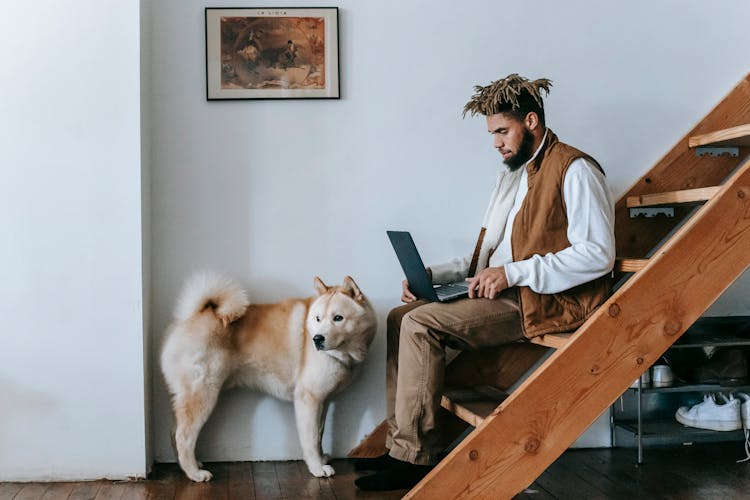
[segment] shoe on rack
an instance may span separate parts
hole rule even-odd
[[[743,429],[750,430],[750,395],[745,393],[739,392],[735,393],[735,397],[741,401],[741,416],[743,425]]]
[[[740,400],[731,395],[727,398],[722,395],[705,394],[703,402],[690,407],[685,406],[678,408],[675,417],[677,421],[686,426],[702,429],[721,431],[731,431],[742,429],[741,408]]]
[[[744,459],[737,460],[737,463],[741,463],[750,461],[750,395],[739,392],[735,395],[741,402],[741,416],[745,440],[744,446],[746,455]]]
[[[719,349],[712,356],[709,361],[703,365],[696,368],[693,375],[696,383],[703,384],[740,385],[747,381],[748,377],[748,362],[744,351],[737,349]]]

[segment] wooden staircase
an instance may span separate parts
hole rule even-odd
[[[475,428],[405,498],[414,499],[457,498],[509,498],[526,488],[580,436],[593,421],[686,331],[750,264],[750,130],[750,78],[749,74],[701,121],[619,199],[615,206],[617,254],[628,257],[619,259],[614,272],[623,278],[613,296],[573,334],[545,336],[523,345],[506,346],[491,353],[462,353],[446,370],[446,383],[459,387],[468,382],[474,390],[447,390],[441,405]],[[674,216],[630,217],[631,208],[671,207]],[[736,154],[711,155],[712,151],[695,151],[708,146],[736,147]],[[378,438],[374,432],[358,449],[374,449]]]

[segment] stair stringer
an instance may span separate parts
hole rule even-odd
[[[658,359],[686,330],[750,265],[750,160],[745,160],[717,194],[665,243],[642,270],[629,280],[579,329],[566,346],[558,350],[420,482],[403,498],[416,499],[451,498],[510,498],[528,486],[582,434],[585,430],[644,370]]]

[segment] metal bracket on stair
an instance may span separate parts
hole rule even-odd
[[[636,218],[641,217],[650,218],[662,215],[668,218],[674,218],[674,208],[670,207],[654,207],[650,208],[629,208],[629,218]]]
[[[739,157],[739,147],[716,147],[704,146],[695,148],[697,158],[698,157],[707,156],[716,157],[724,155],[728,155],[731,157]]]

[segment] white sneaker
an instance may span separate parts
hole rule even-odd
[[[731,431],[742,429],[741,407],[740,400],[730,395],[728,399],[722,395],[718,397],[712,394],[705,394],[704,401],[689,408],[687,406],[678,408],[675,416],[676,420],[684,425],[696,428],[720,431]]]
[[[744,430],[750,430],[750,395],[743,393],[739,392],[734,395],[741,401],[741,416]]]
[[[736,395],[738,399],[742,401],[741,408],[741,421],[743,425],[743,429],[745,438],[745,449],[746,455],[745,459],[738,460],[737,463],[740,463],[750,461],[750,395],[739,392]]]

